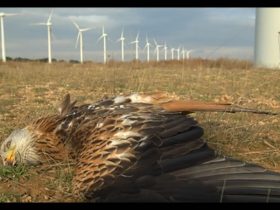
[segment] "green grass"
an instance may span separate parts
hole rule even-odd
[[[21,195],[20,194],[10,193],[0,193],[0,203],[4,203],[5,201],[5,203],[10,202],[19,202],[20,200]]]
[[[28,167],[27,167],[23,165],[19,165],[15,166],[0,166],[0,175],[1,179],[15,179],[17,180],[22,177],[27,177],[28,175]]]

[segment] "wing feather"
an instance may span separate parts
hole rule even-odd
[[[237,107],[230,104],[207,103],[186,101],[181,101],[162,94],[134,95],[118,98],[105,99],[93,104],[72,107],[65,117],[65,128],[69,128],[70,124],[76,128],[71,133],[69,140],[77,155],[77,163],[73,180],[74,192],[88,199],[93,198],[98,201],[131,201],[144,200],[148,201],[152,199],[163,201],[186,201],[197,202],[210,201],[214,202],[227,201],[232,201],[239,199],[257,200],[260,196],[263,199],[269,197],[274,202],[280,186],[272,190],[268,196],[265,193],[276,180],[280,180],[280,175],[269,172],[260,167],[227,158],[219,157],[210,149],[202,138],[203,130],[193,118],[184,114],[197,111],[252,112],[262,114],[271,114],[273,113]],[[235,189],[234,183],[240,187]],[[260,187],[260,181],[264,185]]]

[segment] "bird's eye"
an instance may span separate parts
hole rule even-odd
[[[9,149],[11,145],[11,141],[8,141],[5,146],[5,150]]]

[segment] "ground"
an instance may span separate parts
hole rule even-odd
[[[173,94],[177,94],[180,98],[205,101],[228,102],[247,107],[279,112],[280,108],[280,71],[268,69],[256,69],[250,62],[233,60],[221,59],[213,61],[197,59],[193,59],[185,61],[140,63],[135,62],[125,63],[111,62],[105,65],[88,62],[84,64],[58,63],[49,64],[37,62],[14,62],[0,63],[0,142],[6,138],[14,129],[23,127],[38,117],[57,112],[57,107],[65,94],[70,93],[73,99],[77,99],[78,103],[93,102],[105,96],[110,96],[123,93],[164,91]],[[221,154],[246,161],[256,163],[271,170],[280,172],[280,129],[279,116],[270,116],[242,113],[235,114],[215,113],[197,113],[193,114],[205,130],[205,137],[211,147]],[[70,164],[65,164],[52,167],[33,167],[19,166],[15,168],[4,167],[0,164],[0,202],[56,202],[79,201],[71,193],[72,168]]]

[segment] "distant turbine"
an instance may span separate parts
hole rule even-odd
[[[189,59],[190,57],[190,53],[194,51],[192,48],[191,50],[187,50],[186,53],[186,58]]]
[[[174,54],[175,48],[171,48],[171,59],[174,60]]]
[[[121,44],[121,57],[123,63],[124,61],[124,43],[125,37],[123,35],[123,29],[121,35],[121,37],[116,41],[119,42],[120,40]]]
[[[157,63],[159,60],[159,48],[164,46],[162,45],[158,45],[155,39],[154,40],[155,46],[156,46],[155,50],[157,59]]]
[[[134,44],[135,42],[135,59],[138,60],[139,58],[139,53],[138,55],[139,47],[139,42],[138,37],[139,39],[139,32],[136,37],[135,41],[131,42],[131,44]]]
[[[176,49],[177,51],[177,60],[180,60],[180,47]]]
[[[47,26],[48,34],[48,63],[52,63],[51,45],[51,27],[52,25],[51,20],[53,12],[53,11],[52,9],[46,23],[37,23],[32,25],[45,25]]]
[[[168,48],[165,41],[164,48],[164,57],[166,61],[167,59],[167,50]]]
[[[144,48],[144,49],[147,48],[147,62],[151,61],[150,60],[150,47],[151,45],[148,40],[147,35],[146,37],[146,44]]]
[[[90,30],[91,30],[91,28],[87,28],[81,29],[77,23],[72,20],[73,23],[78,30],[78,33],[76,41],[76,48],[78,44],[78,40],[80,39],[80,63],[83,63],[83,36],[82,32],[84,32]]]
[[[102,39],[103,37],[103,50],[104,64],[106,63],[107,59],[107,52],[106,43],[108,34],[105,33],[104,26],[102,28],[102,34],[99,38],[98,41]]]
[[[6,62],[6,53],[5,44],[4,29],[4,17],[7,16],[13,16],[18,15],[20,14],[10,13],[5,13],[1,12],[0,15],[0,20],[1,34],[1,38],[2,54],[2,61],[5,62]]]
[[[183,46],[181,53],[182,53],[182,59],[185,60],[185,52],[186,52]]]

